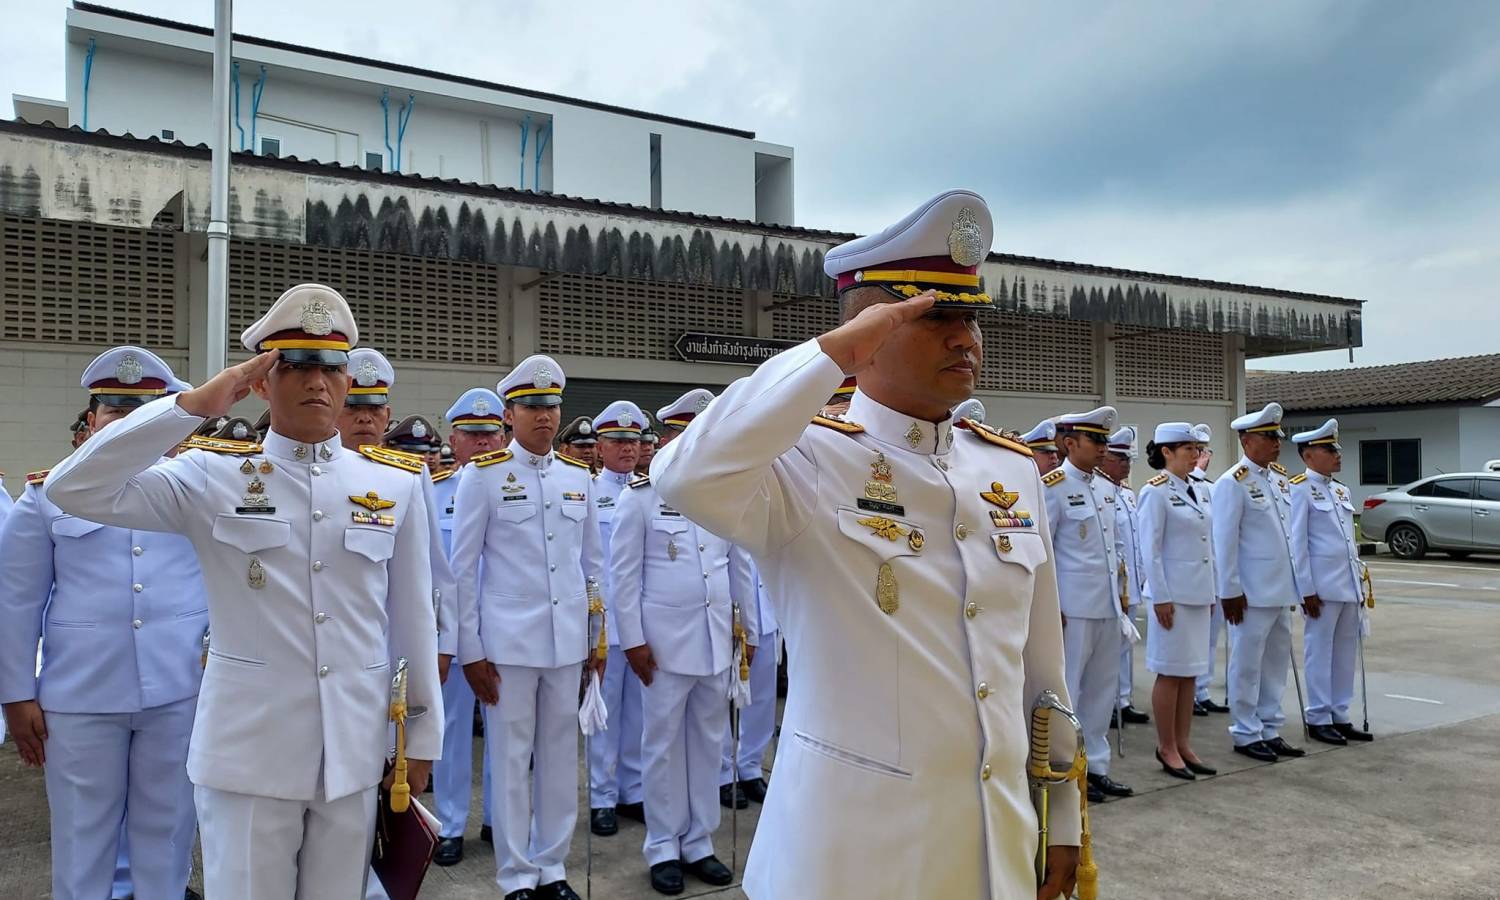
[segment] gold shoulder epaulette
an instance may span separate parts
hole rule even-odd
[[[1238,481],[1243,481],[1248,476],[1249,472],[1248,467],[1241,465],[1234,470],[1234,478]]]
[[[482,454],[471,458],[470,462],[477,467],[484,467],[504,462],[512,458],[513,452],[507,449],[501,449]]]
[[[26,478],[26,483],[30,485],[39,485],[43,483],[50,473],[50,469],[41,470],[27,473]]]
[[[1042,479],[1044,485],[1050,487],[1060,483],[1066,479],[1066,473],[1060,468],[1047,473]]]
[[[1147,484],[1154,486],[1160,486],[1168,482],[1168,476],[1164,473],[1155,476],[1148,480]]]
[[[1267,467],[1279,474],[1286,475],[1288,470],[1278,462],[1273,462]]]
[[[561,453],[554,454],[558,460],[566,464],[585,469],[592,472],[591,466],[588,464]]]
[[[423,471],[424,463],[419,456],[372,445],[362,445],[359,449],[359,453],[366,458],[379,463],[413,473],[419,473]]]
[[[1023,443],[1016,440],[987,425],[966,418],[962,421],[969,431],[986,442],[1021,454],[1027,457],[1034,457],[1033,451]]]
[[[452,477],[456,470],[451,469],[438,473],[432,475],[432,483],[436,484],[446,480]]]
[[[233,455],[248,455],[262,452],[262,447],[259,443],[229,439],[213,438],[204,436],[194,435],[181,442],[179,446],[181,450],[194,449],[205,450],[211,452]]]
[[[362,453],[368,447],[381,450],[384,453],[396,458],[404,459],[424,466],[426,462],[426,457],[421,454],[375,445],[361,445],[360,449]]]
[[[1289,479],[1291,484],[1300,484],[1306,481],[1307,479],[1306,473],[1301,473]]]
[[[856,434],[864,432],[864,426],[835,417],[820,415],[815,415],[811,423],[847,434]]]
[[[628,482],[627,486],[632,489],[646,487],[651,484],[651,480],[649,476],[643,476]]]

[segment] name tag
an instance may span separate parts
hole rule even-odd
[[[863,498],[857,500],[858,508],[865,511],[874,512],[892,516],[905,517],[905,509],[902,505]]]

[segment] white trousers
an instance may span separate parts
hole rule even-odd
[[[1247,607],[1242,624],[1230,627],[1230,652],[1228,696],[1231,712],[1230,734],[1236,747],[1276,738],[1285,720],[1282,701],[1288,678],[1292,648],[1289,610],[1287,606]]]
[[[128,878],[139,900],[183,897],[189,878],[195,825],[193,791],[186,772],[187,749],[196,707],[196,697],[134,713],[84,714],[45,712],[47,765],[43,769],[51,818],[52,896],[58,900],[98,900],[112,895],[123,835],[134,851]]]
[[[777,704],[777,647],[780,637],[778,631],[760,635],[757,651],[750,668],[751,705],[739,712],[740,738],[737,764],[739,781],[748,781],[763,778],[762,760],[774,733]],[[734,735],[730,729],[726,728],[719,780],[722,786],[734,783],[735,752]],[[738,677],[737,671],[731,677]]]
[[[719,779],[723,742],[729,718],[727,693],[729,670],[710,676],[690,676],[656,671],[651,685],[643,688],[645,791],[651,801],[645,805],[647,834],[643,850],[649,866],[674,859],[692,863],[713,854],[712,835],[720,823]]]
[[[1209,630],[1209,641],[1208,654],[1209,664],[1208,671],[1196,679],[1195,699],[1200,702],[1210,699],[1210,687],[1215,669],[1218,663],[1218,648],[1220,635],[1225,629],[1225,622],[1222,602],[1213,602]]]
[[[440,838],[462,837],[466,829],[472,801],[473,763],[473,725],[472,720],[475,697],[460,667],[455,662],[443,687],[445,717],[441,759],[434,763],[432,776],[435,813],[440,822]],[[482,823],[491,824],[491,773],[488,755],[482,754]]]
[[[249,900],[358,900],[363,897],[372,844],[378,788],[373,787],[336,800],[288,800],[242,794],[199,786],[194,789],[202,836],[205,896]]]
[[[1122,709],[1132,704],[1133,684],[1133,649],[1135,645],[1132,641],[1121,639],[1120,644],[1120,653],[1119,690],[1118,707]],[[1130,606],[1130,615],[1133,621],[1137,619],[1141,605]],[[1137,621],[1137,628],[1144,634],[1148,632],[1149,625],[1143,626]]]
[[[590,738],[589,745],[590,808],[612,808],[621,803],[637,803],[643,800],[641,741],[642,737],[641,685],[618,645],[611,645],[608,650],[606,669],[601,688],[608,713],[608,723],[605,731]]]
[[[1117,619],[1088,619],[1069,617],[1063,633],[1066,677],[1070,699],[1084,729],[1089,773],[1103,775],[1108,774],[1111,754],[1108,738],[1109,722],[1118,697],[1120,626]]]
[[[502,894],[563,880],[578,808],[578,706],[582,663],[552,669],[497,665],[501,680],[498,706],[485,706],[487,747],[494,785],[493,831],[498,885]]]
[[[1304,642],[1307,688],[1306,720],[1313,725],[1346,724],[1350,722],[1349,708],[1354,697],[1354,680],[1359,644],[1359,604],[1351,602],[1324,602],[1318,619],[1304,618]]]

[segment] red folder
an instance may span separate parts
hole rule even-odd
[[[371,866],[391,900],[415,900],[439,842],[438,836],[424,816],[419,812],[415,799],[404,813],[395,813],[390,810],[388,791],[381,790],[377,810],[377,818]]]

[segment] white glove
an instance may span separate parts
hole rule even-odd
[[[588,687],[578,713],[580,729],[585,736],[594,736],[607,728],[608,712],[602,693],[598,673],[591,671]]]

